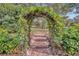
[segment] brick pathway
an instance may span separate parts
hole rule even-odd
[[[37,33],[35,32],[31,35],[29,45],[30,43],[30,46],[28,50],[27,51],[27,55],[30,56],[47,56],[52,55],[51,50],[51,46],[49,36],[48,34],[45,33],[47,32],[39,31]]]

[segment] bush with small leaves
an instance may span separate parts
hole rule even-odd
[[[76,26],[73,26],[69,28],[65,29],[65,32],[63,36],[62,41],[63,46],[67,53],[73,55],[77,52],[79,51],[79,25],[74,25]]]

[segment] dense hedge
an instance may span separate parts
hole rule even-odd
[[[20,17],[21,13],[21,10],[22,6],[21,5],[17,5],[17,6],[13,4],[0,4],[0,53],[11,53],[12,50],[16,48],[16,47],[20,45],[20,43],[26,40],[26,36],[24,35],[26,35],[26,31],[24,27],[25,27],[25,22],[24,24],[25,20],[24,22],[23,18]]]

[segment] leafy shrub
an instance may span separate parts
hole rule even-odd
[[[16,47],[19,43],[20,40],[19,39],[18,35],[15,35],[15,37],[13,37],[7,32],[8,31],[1,28],[0,29],[0,53],[10,53],[10,51]],[[10,35],[10,36],[9,37],[9,35]]]
[[[75,25],[77,26],[73,26],[71,27],[66,29],[65,32],[65,33],[62,39],[64,49],[68,52],[66,53],[68,53],[72,55],[74,55],[79,49],[79,25]]]
[[[19,5],[11,4],[0,4],[0,53],[11,53],[12,50],[16,48],[16,47],[20,45],[21,41],[25,42],[26,38],[25,36],[26,36],[25,32],[26,34],[25,30],[26,32],[25,28],[25,25],[27,25],[23,22],[26,22],[22,20],[24,19],[20,17],[21,13],[21,7],[22,9],[21,5],[17,6]],[[22,22],[19,22],[20,21]]]

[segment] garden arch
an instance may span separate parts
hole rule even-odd
[[[59,33],[63,33],[62,32],[64,25],[63,20],[62,22],[62,17],[58,15],[58,14],[54,12],[52,8],[47,7],[43,7],[39,6],[40,7],[34,6],[30,7],[29,6],[26,10],[26,12],[24,12],[24,18],[26,19],[27,25],[26,30],[27,28],[27,33],[29,40],[30,38],[30,29],[32,22],[35,17],[43,17],[47,18],[48,26],[50,34],[51,32],[51,37],[54,37],[54,34],[56,34],[56,32],[60,35]]]

